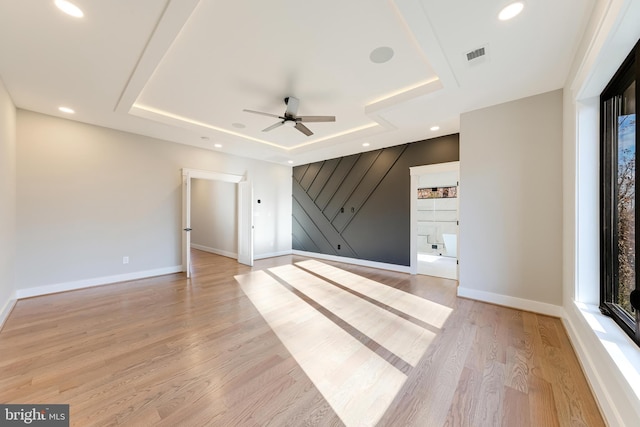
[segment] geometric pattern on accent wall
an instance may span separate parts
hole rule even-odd
[[[350,224],[357,219],[358,213],[406,149],[407,144],[314,163],[293,168],[293,248],[297,250],[356,258],[360,258],[348,240],[343,235],[348,229]]]

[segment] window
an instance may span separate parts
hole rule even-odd
[[[638,302],[640,287],[636,287],[636,279],[639,278],[636,260],[636,239],[639,226],[640,214],[636,216],[636,167],[637,149],[639,139],[636,130],[636,109],[640,71],[640,41],[634,48],[603,92],[600,99],[601,128],[600,147],[601,168],[600,172],[601,236],[601,285],[600,308],[603,313],[611,317],[640,345],[640,309]]]

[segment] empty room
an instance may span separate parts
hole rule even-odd
[[[491,0],[277,1],[150,0],[20,0],[0,3],[0,425],[145,426],[637,426],[640,422],[640,289],[636,290],[635,223],[636,104],[640,71],[640,0]]]

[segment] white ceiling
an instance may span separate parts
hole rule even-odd
[[[211,0],[74,0],[86,15],[79,19],[68,16],[56,9],[53,0],[0,0],[0,75],[17,107],[218,151],[282,163],[300,164],[458,132],[460,113],[560,88],[564,83],[581,35],[595,0],[527,0],[522,14],[507,22],[498,21],[497,14],[510,0],[325,0],[321,2],[237,0],[227,2]],[[307,123],[314,135],[308,137],[288,126],[261,132],[278,119],[242,112],[243,108],[282,115],[286,95],[300,98],[299,115],[336,115],[336,123]],[[395,56],[387,63],[373,63],[368,56],[376,47],[392,47]],[[465,53],[484,45],[488,54],[476,64],[468,64]],[[60,104],[77,110],[72,117],[58,111]]]

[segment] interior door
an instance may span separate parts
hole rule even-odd
[[[243,181],[238,183],[238,211],[239,215],[238,230],[238,262],[246,265],[253,266],[253,233],[254,229],[253,218],[253,203],[252,205],[253,193],[251,181]]]
[[[187,278],[190,278],[191,268],[190,234],[191,228],[191,179],[189,175],[183,175],[182,194],[182,219],[183,217],[182,226],[182,268],[185,273]]]

